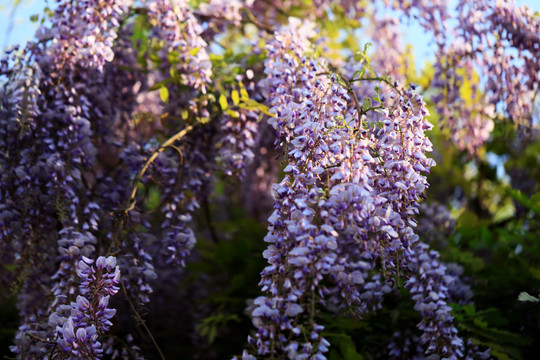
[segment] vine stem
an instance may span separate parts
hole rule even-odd
[[[138,188],[138,184],[141,180],[148,168],[155,160],[159,154],[167,148],[171,147],[175,148],[173,143],[181,139],[195,127],[193,126],[189,125],[168,139],[156,150],[152,154],[144,164],[137,174],[133,181],[133,184],[127,207],[122,210],[126,213],[133,209],[136,203],[136,196]]]
[[[345,77],[341,77],[342,81],[343,80],[347,87],[348,92],[352,95],[355,105],[357,109],[358,120],[359,124],[358,128],[361,130],[363,126],[363,122],[362,118],[363,114],[362,107],[361,107],[357,96],[356,93],[352,87],[351,82]]]
[[[135,316],[138,321],[143,327],[150,338],[153,344],[157,350],[162,360],[166,360],[163,354],[161,349],[157,343],[150,330],[147,326],[145,322],[142,318],[137,311],[128,294],[124,283],[122,279],[120,282],[123,292]]]
[[[396,85],[392,83],[387,79],[383,77],[369,77],[367,78],[360,78],[352,79],[351,78],[350,83],[360,81],[378,81],[383,82],[390,86],[391,87],[401,96],[403,95]]]
[[[42,338],[38,336],[33,334],[30,332],[26,332],[25,335],[27,335],[32,338],[44,343],[48,344],[49,345],[56,345],[56,342],[50,341]]]
[[[389,81],[383,77],[375,77],[351,79],[350,80],[340,74],[336,71],[332,72],[328,71],[324,71],[326,72],[316,73],[317,76],[323,75],[327,75],[336,74],[339,78],[345,85],[349,94],[351,94],[357,110],[358,122],[358,129],[361,130],[363,126],[362,116],[366,114],[370,110],[382,109],[385,107],[379,106],[375,107],[371,107],[364,110],[361,105],[352,85],[353,82],[362,81],[379,81],[383,82],[387,84],[395,90],[400,96],[402,95],[399,89],[393,84]]]

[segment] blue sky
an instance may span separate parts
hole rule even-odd
[[[19,43],[23,43],[32,38],[38,25],[31,22],[30,17],[35,14],[39,14],[43,12],[47,2],[43,0],[19,0],[19,5],[14,8],[14,4],[18,0],[0,0],[0,48],[3,49],[7,46]],[[50,0],[48,1],[54,3],[54,0]]]
[[[32,38],[37,27],[37,24],[30,22],[30,16],[37,14],[41,14],[47,3],[54,6],[55,0],[0,0],[0,49],[4,49],[7,46],[19,43],[23,43]],[[405,26],[405,33],[404,40],[414,46],[415,50],[415,59],[418,68],[433,57],[434,49],[429,46],[430,38],[421,27],[415,25]],[[518,0],[515,2],[519,5],[526,4],[535,11],[540,11],[540,0]],[[18,2],[20,4],[16,7],[12,6]],[[450,1],[455,3],[455,0]]]

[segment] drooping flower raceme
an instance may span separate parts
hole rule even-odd
[[[77,0],[75,1],[61,1],[55,9],[51,28],[43,28],[38,31],[41,40],[51,40],[51,44],[48,49],[50,58],[57,69],[73,68],[79,66],[102,70],[106,62],[112,61],[114,54],[112,47],[117,35],[116,30],[122,18],[134,0],[93,0],[87,1]]]
[[[201,36],[202,28],[200,24],[193,14],[186,0],[150,0],[145,5],[148,9],[148,14],[150,22],[154,26],[152,36],[158,40],[163,42],[163,46],[159,53],[163,60],[162,67],[170,63],[172,68],[178,67],[180,71],[184,84],[199,90],[204,93],[212,75],[211,65],[206,48],[207,44]],[[169,56],[170,52],[174,52],[175,56]]]
[[[539,43],[540,21],[527,6],[517,7],[513,0],[493,1],[474,1],[462,0],[457,4],[458,24],[452,36],[439,45],[433,87],[439,92],[434,99],[438,111],[447,122],[452,140],[462,149],[476,155],[478,150],[489,137],[494,127],[493,120],[501,115],[520,125],[531,126],[536,95],[540,86]],[[463,89],[469,89],[472,99],[462,97]]]
[[[324,96],[324,83],[315,79],[317,63],[304,57],[303,50],[309,44],[307,40],[312,33],[311,24],[302,24],[293,18],[289,27],[285,27],[268,46],[268,58],[265,63],[267,77],[260,86],[268,90],[268,95],[272,100],[272,111],[277,115],[269,121],[291,146],[289,155],[292,160],[285,170],[287,174],[281,183],[274,185],[273,194],[275,201],[274,212],[269,219],[269,232],[265,239],[270,245],[263,255],[270,264],[262,271],[261,288],[267,295],[255,300],[255,307],[252,313],[254,325],[258,328],[255,343],[259,355],[276,354],[286,354],[290,358],[321,357],[327,350],[328,342],[321,335],[323,327],[317,323],[309,303],[318,301],[316,297],[323,295],[322,276],[333,263],[335,256],[331,251],[336,248],[335,233],[330,226],[322,228],[315,223],[316,205],[321,194],[317,185],[317,173],[309,171],[316,167],[322,169],[319,158],[313,160],[309,158],[310,146],[328,127],[336,125],[336,117],[343,112],[346,103],[337,97],[343,95],[336,86],[335,93]],[[301,330],[298,325],[300,317],[310,317],[308,341],[301,341]],[[315,123],[313,116],[317,111],[334,113],[326,118],[322,116],[320,124]],[[335,109],[321,105],[322,101],[328,102],[332,96],[337,94]]]
[[[258,132],[259,128],[258,119],[258,113],[253,110],[238,107],[234,107],[220,117],[220,139],[217,144],[217,157],[221,167],[227,175],[235,175],[242,179],[245,175],[245,168],[250,165],[253,160],[255,155],[253,151],[258,140]],[[246,91],[243,84],[241,90]],[[237,90],[232,90],[237,94]]]
[[[489,103],[493,105],[504,104],[504,114],[517,123],[530,125],[533,104],[540,85],[540,64],[538,60],[540,53],[540,21],[527,6],[516,7],[514,0],[489,1],[463,1],[458,4],[459,20],[458,34],[463,43],[473,45],[462,47],[458,53],[461,57],[474,59],[478,65],[477,69],[484,69],[487,83],[484,90]],[[486,18],[487,22],[477,21]]]
[[[85,257],[79,262],[77,272],[81,279],[80,292],[75,301],[71,303],[70,315],[65,320],[62,325],[57,325],[58,338],[57,342],[60,349],[60,357],[66,359],[89,358],[101,358],[102,354],[101,344],[98,340],[99,336],[107,332],[112,324],[111,320],[117,310],[108,308],[110,297],[118,292],[119,288],[120,271],[116,264],[116,258],[111,256],[107,257],[99,256],[95,262],[91,259]]]
[[[270,121],[288,152],[285,178],[273,187],[274,211],[269,220],[269,231],[265,239],[269,246],[263,255],[270,263],[262,272],[260,285],[265,295],[256,299],[252,313],[253,322],[257,329],[256,337],[250,340],[259,355],[277,355],[291,358],[323,358],[329,344],[322,334],[324,327],[317,323],[318,307],[338,304],[337,309],[352,309],[357,317],[380,308],[384,294],[395,291],[393,278],[422,271],[429,263],[431,269],[423,271],[422,281],[427,285],[417,289],[433,288],[438,283],[436,316],[424,310],[430,303],[423,293],[413,297],[422,318],[423,343],[428,345],[426,354],[444,354],[451,358],[461,357],[464,342],[456,335],[447,303],[447,286],[444,266],[423,260],[429,252],[419,241],[413,229],[416,225],[413,216],[418,213],[418,205],[428,184],[424,175],[435,163],[424,154],[432,150],[431,143],[423,134],[433,126],[424,118],[429,114],[422,99],[411,90],[393,90],[387,103],[382,103],[377,123],[365,124],[363,110],[356,107],[349,94],[353,91],[338,75],[329,75],[324,69],[324,61],[308,58],[310,25],[291,18],[289,25],[281,28],[267,46],[268,56],[265,65],[266,78],[259,85],[267,91],[275,116]],[[432,338],[433,328],[448,327],[448,332],[437,333],[438,338]],[[376,267],[374,259],[380,259],[382,268]]]

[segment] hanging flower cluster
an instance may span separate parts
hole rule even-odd
[[[352,309],[357,317],[377,310],[381,305],[384,295],[396,290],[393,278],[409,274],[405,286],[410,289],[418,311],[423,319],[419,326],[424,333],[422,342],[428,345],[426,355],[437,353],[453,358],[463,357],[463,341],[457,336],[448,304],[448,288],[455,278],[446,274],[445,266],[436,261],[437,253],[420,243],[413,229],[417,225],[413,217],[428,185],[424,175],[435,163],[424,154],[432,150],[431,142],[423,134],[433,126],[424,118],[429,114],[421,97],[412,90],[393,90],[390,101],[381,104],[378,123],[363,124],[366,109],[356,107],[349,93],[354,90],[336,75],[326,76],[324,64],[309,58],[309,37],[313,34],[311,25],[291,18],[289,25],[277,32],[274,40],[267,47],[269,56],[265,62],[266,77],[259,86],[266,89],[275,117],[269,120],[286,144],[288,158],[285,178],[273,187],[274,211],[269,220],[269,232],[264,241],[271,243],[263,254],[270,264],[263,270],[260,286],[267,295],[256,299],[251,315],[258,334],[251,340],[258,355],[282,355],[291,358],[323,358],[329,344],[322,334],[324,327],[317,323],[319,307],[340,304],[336,310]],[[382,268],[375,267],[375,259],[380,260]]]
[[[102,353],[101,344],[98,340],[98,336],[107,332],[112,324],[111,320],[117,310],[108,308],[110,297],[118,292],[118,287],[120,275],[119,269],[116,265],[116,257],[98,257],[93,267],[93,260],[85,257],[79,262],[77,271],[81,279],[80,291],[81,295],[77,295],[76,302],[71,303],[70,315],[65,319],[56,318],[58,335],[57,342],[60,349],[60,358],[100,358]]]
[[[51,26],[47,28],[43,27],[38,32],[39,40],[45,41],[50,39],[50,45],[48,49],[48,55],[51,62],[48,66],[54,67],[59,70],[73,69],[77,66],[96,68],[102,70],[105,63],[112,61],[114,57],[113,44],[117,37],[116,31],[125,15],[128,7],[132,4],[133,0],[121,0],[100,1],[60,2],[55,10]]]
[[[152,37],[159,41],[164,42],[159,53],[163,61],[161,66],[167,66],[169,63],[173,68],[177,66],[182,78],[183,84],[199,89],[204,93],[212,75],[211,64],[206,49],[207,43],[201,38],[202,28],[190,9],[187,1],[183,0],[174,1],[162,0],[153,0],[146,3],[150,23],[154,25],[152,32]],[[172,51],[176,56],[170,56]]]
[[[452,35],[439,45],[445,49],[438,53],[434,87],[440,91],[434,100],[439,112],[447,122],[453,141],[462,149],[474,155],[489,137],[494,127],[493,121],[497,118],[497,109],[502,109],[502,116],[527,127],[532,126],[533,109],[540,84],[539,80],[540,66],[538,61],[540,20],[526,7],[517,8],[512,0],[502,1],[460,1],[457,7],[459,24]],[[471,99],[463,98],[463,88],[470,89]],[[480,75],[486,86],[481,88],[480,80],[476,74]]]

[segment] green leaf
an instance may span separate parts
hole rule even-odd
[[[363,52],[366,54],[372,46],[373,46],[371,42],[367,42],[364,46],[364,48]]]
[[[536,297],[532,296],[526,292],[521,292],[519,295],[518,300],[524,302],[540,302],[540,299]]]
[[[218,326],[213,326],[209,328],[211,329],[210,330],[208,336],[209,343],[213,343],[216,337],[218,328],[216,327]]]
[[[248,101],[249,99],[249,95],[242,82],[238,82],[238,83],[240,90],[241,100],[244,101]]]
[[[540,280],[540,269],[534,268],[530,267],[532,268],[529,268],[529,271],[533,278]]]
[[[509,188],[505,188],[506,191],[512,198],[520,203],[534,212],[538,215],[540,215],[540,193],[537,193],[530,197],[530,198],[519,190]]]
[[[497,350],[491,350],[491,353],[496,359],[501,360],[512,360],[512,358],[511,358],[506,354]]]
[[[150,187],[148,190],[148,197],[145,205],[147,210],[153,210],[155,209],[159,206],[160,202],[160,194],[161,196],[159,189],[156,187]]]
[[[254,100],[250,99],[238,105],[241,109],[252,110],[257,110],[269,116],[275,116],[275,114],[271,113],[266,105],[260,103]]]
[[[132,47],[138,51],[142,44],[147,42],[147,32],[146,34],[147,19],[146,15],[139,15],[134,19],[133,24],[133,32],[131,38]]]
[[[14,264],[4,264],[3,266],[7,271],[14,272],[16,268],[16,265]]]
[[[231,98],[234,104],[237,105],[239,104],[240,100],[240,99],[238,91],[234,90],[232,90],[231,93]]]
[[[225,95],[221,94],[219,98],[219,103],[221,107],[222,110],[224,110],[228,109],[228,105],[227,98],[226,99]]]
[[[359,79],[363,78],[363,77],[365,73],[365,68],[363,67],[359,70],[355,71],[352,77],[354,79]]]
[[[365,111],[372,107],[372,102],[371,98],[367,97],[365,97],[364,99],[363,97],[362,109]]]
[[[238,118],[240,117],[240,113],[237,111],[229,109],[225,110],[225,113],[231,117],[234,118]]]
[[[222,61],[224,59],[223,55],[220,55],[211,53],[210,55],[209,53],[210,60],[213,61]]]
[[[30,21],[34,23],[38,21],[39,19],[39,15],[35,14],[31,16],[30,17]]]
[[[495,358],[500,359],[523,360],[523,358],[518,348],[506,345],[502,346],[499,344],[492,342],[485,342],[473,337],[470,339],[473,345],[479,346],[483,346],[487,347],[491,349],[491,353]]]
[[[363,356],[357,352],[356,345],[350,336],[342,333],[333,334],[327,333],[325,336],[333,340],[331,341],[338,346],[341,353],[341,359],[346,360],[363,360]]]
[[[462,322],[461,327],[485,339],[501,344],[510,344],[520,346],[528,345],[530,343],[530,339],[517,334],[512,333],[508,331],[498,329],[490,327],[484,327],[485,323],[474,321],[468,324]]]
[[[479,221],[478,217],[474,212],[466,210],[459,217],[457,222],[458,222],[459,229],[462,231],[469,232],[478,232],[478,226]]]
[[[166,85],[167,84],[171,82],[172,80],[171,78],[167,78],[167,79],[161,81],[154,84],[149,90],[152,91],[159,89],[160,89]]]
[[[168,103],[169,96],[169,92],[167,88],[164,86],[162,86],[159,91],[160,95],[160,99],[165,103]]]
[[[201,334],[199,335],[206,336],[208,339],[209,343],[213,343],[216,338],[218,334],[218,330],[222,329],[227,323],[232,322],[241,322],[240,318],[235,314],[227,315],[229,314],[215,314],[202,319],[201,323],[196,326],[196,330]]]

